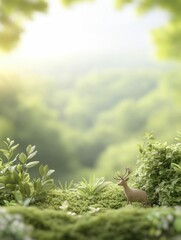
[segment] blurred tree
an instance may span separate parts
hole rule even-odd
[[[103,175],[107,178],[113,179],[113,172],[119,171],[127,167],[135,167],[137,160],[138,151],[138,147],[137,145],[138,141],[134,138],[134,139],[131,138],[126,141],[121,143],[119,143],[113,144],[108,146],[105,151],[101,154],[97,160],[97,164],[96,168],[98,176],[99,175]]]
[[[36,12],[44,12],[47,8],[47,4],[46,0],[32,0],[34,1],[26,0],[0,0],[0,48],[4,50],[10,50],[15,47],[18,41],[23,30],[22,24],[23,20],[28,19],[26,18],[31,18],[35,11]]]
[[[136,5],[139,13],[145,13],[151,9],[156,8],[162,9],[166,11],[170,14],[170,19],[168,24],[158,29],[153,32],[158,54],[161,58],[166,58],[181,59],[181,47],[180,49],[181,41],[181,0],[176,0],[172,1],[168,0],[115,0],[117,8],[122,8],[126,4],[132,3],[136,2]],[[46,0],[36,0],[32,1],[26,0],[0,0],[0,48],[6,50],[10,50],[15,47],[18,41],[23,30],[22,23],[24,19],[29,18],[36,12],[44,12],[47,8],[48,4]],[[60,0],[64,6],[68,6],[74,3],[83,2],[94,1],[92,0]]]
[[[63,4],[65,6],[69,6],[75,3],[86,2],[90,1],[88,2],[95,1],[93,0],[60,0]]]
[[[164,58],[176,59],[180,60],[181,58],[181,47],[180,49],[181,43],[181,0],[173,0],[175,1],[167,0],[116,0],[116,5],[118,8],[122,8],[125,4],[133,3],[135,2],[139,13],[144,13],[152,9],[162,9],[168,12],[170,16],[169,22],[164,26],[153,31],[153,34],[154,38],[157,48],[157,52],[159,57]]]
[[[35,82],[30,84],[22,81],[15,78],[11,79],[7,77],[0,76],[0,134],[1,132],[0,139],[1,141],[8,137],[13,139],[20,144],[21,151],[25,151],[26,146],[30,144],[37,146],[38,154],[37,156],[41,163],[48,164],[52,168],[57,170],[56,173],[58,178],[62,179],[64,175],[71,172],[74,164],[69,153],[69,145],[64,143],[63,135],[65,130],[63,124],[57,118],[57,113],[43,103],[41,94],[42,85],[38,89],[38,85]]]

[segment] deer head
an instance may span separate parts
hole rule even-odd
[[[132,170],[130,168],[126,168],[125,173],[122,175],[118,173],[116,173],[114,178],[115,180],[119,180],[119,181],[118,185],[121,186],[125,186],[126,185],[128,180],[129,180],[128,176],[131,174]]]

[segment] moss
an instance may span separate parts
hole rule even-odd
[[[98,240],[112,240],[140,240],[144,239],[149,240],[174,240],[180,237],[181,230],[180,226],[181,212],[181,208],[165,208],[161,207],[153,208],[144,208],[137,204],[126,206],[125,197],[120,187],[114,184],[110,184],[101,194],[90,196],[80,196],[74,191],[70,191],[52,190],[43,201],[36,202],[36,206],[26,207],[19,206],[15,207],[7,207],[8,211],[12,214],[17,213],[21,214],[24,218],[25,223],[33,226],[34,230],[32,234],[32,238],[38,240]],[[67,200],[68,206],[65,210],[61,210],[60,206]],[[92,213],[88,207],[101,208],[100,211]],[[69,211],[77,214],[74,216],[70,215]]]
[[[81,214],[88,211],[90,206],[102,208],[100,209],[117,209],[125,205],[125,197],[121,188],[114,184],[109,185],[104,191],[96,195],[89,196],[83,195],[78,195],[76,191],[70,191],[52,190],[47,196],[44,200],[44,202],[40,201],[35,203],[36,206],[42,209],[55,209],[59,210],[63,202],[66,201],[68,202],[68,210],[72,212],[74,212],[78,214]]]
[[[180,210],[176,210],[171,208],[144,208],[129,206],[114,210],[109,209],[103,212],[93,213],[95,214],[86,213],[81,216],[69,216],[66,212],[48,209],[41,210],[34,207],[9,207],[8,210],[11,213],[18,213],[23,215],[26,223],[33,225],[34,229],[32,238],[39,240],[85,240],[89,239],[94,240],[94,239],[105,240],[111,239],[118,240],[133,240],[148,239],[146,240],[169,239],[179,236],[178,229],[175,228],[178,224],[181,215]]]
[[[76,219],[61,211],[51,210],[41,210],[34,207],[19,207],[13,208],[15,207],[9,207],[8,210],[11,213],[17,213],[21,214],[24,218],[24,219],[27,224],[31,224],[34,228],[33,234],[33,238],[36,239],[48,240],[53,239],[59,239],[64,231],[64,229],[71,225],[75,223]]]

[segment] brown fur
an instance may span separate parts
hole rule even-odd
[[[148,202],[147,195],[145,191],[139,189],[129,188],[129,186],[127,184],[127,180],[121,180],[118,184],[119,186],[123,186],[125,195],[127,199],[128,203],[132,204],[132,202],[140,202],[144,204],[148,204]]]
[[[132,204],[132,202],[141,202],[143,204],[150,205],[149,201],[148,200],[146,192],[142,190],[138,189],[130,188],[127,183],[128,179],[129,180],[128,176],[132,171],[128,168],[126,168],[126,170],[124,174],[123,175],[117,174],[115,179],[120,181],[119,182],[118,185],[123,187],[124,188],[124,192],[128,203]]]

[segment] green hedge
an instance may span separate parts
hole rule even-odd
[[[100,240],[140,240],[144,239],[149,240],[179,239],[181,236],[181,212],[180,208],[175,209],[173,208],[143,208],[132,206],[128,206],[115,210],[105,210],[102,212],[92,213],[86,213],[80,216],[80,215],[71,216],[66,211],[45,209],[46,210],[41,210],[34,207],[9,207],[8,210],[11,214],[17,213],[22,215],[26,223],[31,225],[35,228],[32,232],[32,238],[38,240],[95,240],[99,239]]]

